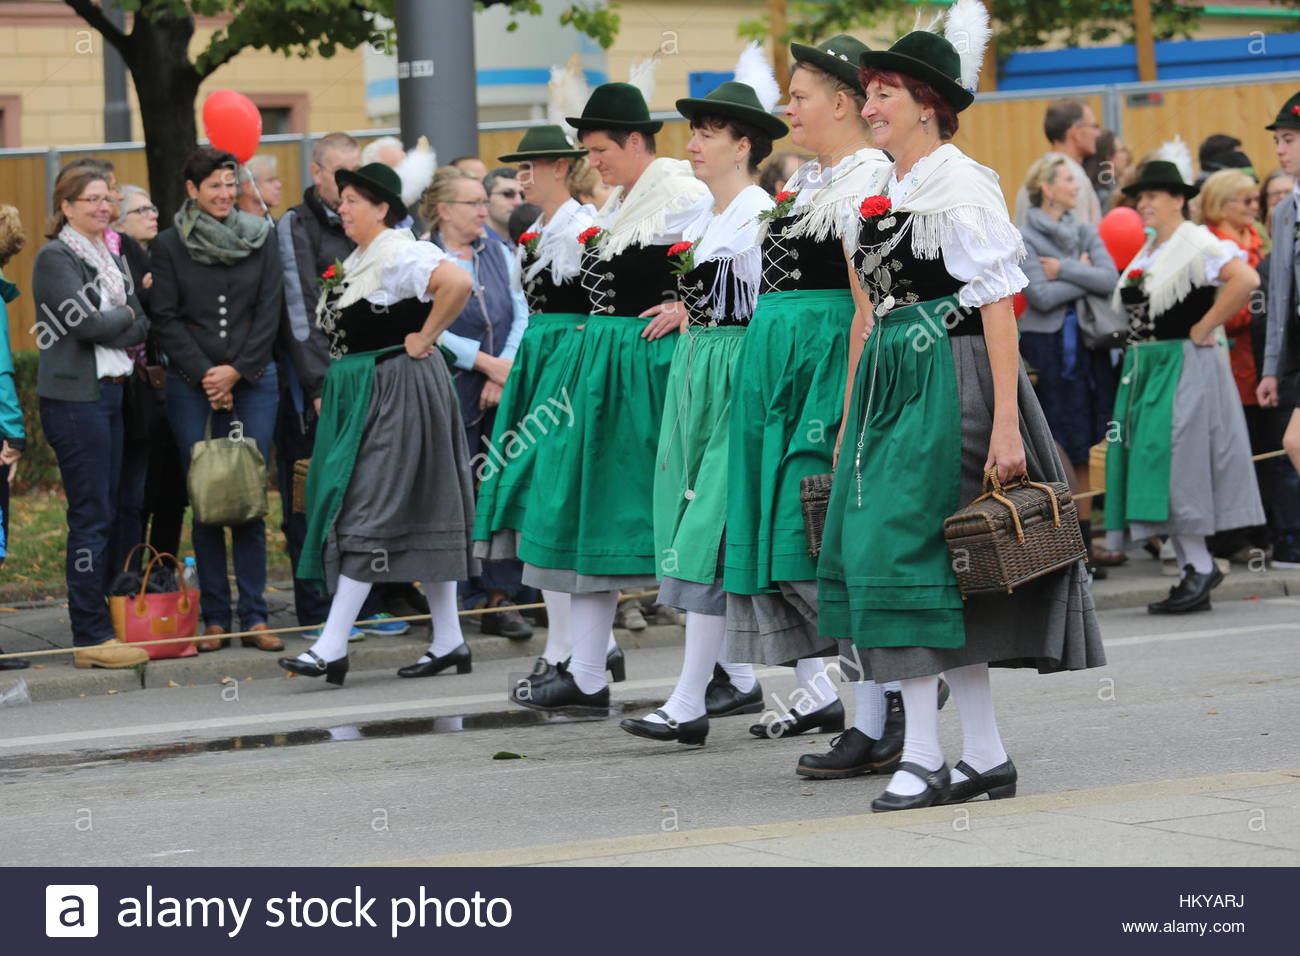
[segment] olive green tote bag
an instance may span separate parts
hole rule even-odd
[[[193,444],[188,480],[188,490],[195,521],[205,524],[227,526],[239,525],[265,516],[268,512],[265,460],[257,447],[256,441],[244,433],[242,422],[232,419],[230,435],[212,439],[212,417],[210,413],[205,429],[204,439]]]

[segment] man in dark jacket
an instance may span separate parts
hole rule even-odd
[[[303,201],[286,212],[277,225],[277,235],[285,273],[285,316],[278,344],[282,389],[277,435],[279,482],[284,512],[282,527],[295,571],[306,531],[305,515],[291,513],[293,461],[311,457],[321,393],[330,362],[327,338],[314,322],[322,272],[347,258],[356,245],[345,234],[336,209],[340,200],[334,176],[337,169],[358,169],[361,151],[354,137],[338,131],[321,138],[313,147],[311,170],[313,185],[304,192]],[[305,582],[295,579],[295,606],[300,626],[318,625],[326,621],[330,598]],[[382,610],[385,589],[375,588],[361,613],[361,620],[369,620]],[[388,622],[363,625],[364,632],[379,634],[405,633],[409,624]]]

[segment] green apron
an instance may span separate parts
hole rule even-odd
[[[654,522],[657,575],[710,585],[716,579],[718,559],[726,517],[732,379],[737,357],[747,330],[743,325],[693,329],[679,336],[670,371],[654,475]]]
[[[950,343],[941,318],[957,305],[955,295],[896,309],[879,318],[862,354],[855,379],[849,418],[832,487],[818,569],[819,632],[826,637],[849,639],[860,648],[913,646],[957,649],[965,644],[963,603],[943,533],[943,523],[959,506],[962,446],[959,396]]]
[[[538,446],[546,436],[569,425],[571,404],[564,377],[581,338],[576,330],[589,319],[586,314],[548,313],[531,316],[497,410],[491,443],[482,466],[483,476],[478,492],[473,540],[490,540],[496,531],[520,529],[526,512]]]
[[[604,315],[587,317],[573,361],[560,381],[572,399],[572,426],[555,432],[556,440],[539,443],[534,466],[536,478],[530,495],[539,505],[527,508],[519,533],[518,558],[537,567],[564,570],[591,576],[647,576],[655,574],[653,512],[654,467],[668,373],[676,343],[672,335],[649,341],[640,336],[649,320],[635,316]]]
[[[810,581],[816,578],[816,563],[808,554],[799,488],[801,478],[830,471],[835,441],[843,412],[849,340],[855,306],[848,288],[761,293],[740,352],[733,380],[724,572],[724,590],[741,595],[774,592],[779,581]]]
[[[1174,399],[1182,372],[1185,338],[1135,344],[1126,349],[1115,404],[1119,435],[1107,435],[1105,523],[1108,530],[1123,530],[1133,521],[1156,523],[1168,520]]]

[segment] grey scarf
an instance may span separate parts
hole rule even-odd
[[[1075,259],[1080,256],[1084,248],[1083,228],[1067,211],[1059,221],[1054,221],[1040,207],[1030,207],[1026,217],[1026,227],[1041,235],[1061,254],[1061,258]]]
[[[175,226],[191,257],[201,264],[231,266],[263,246],[271,231],[270,220],[233,209],[225,220],[219,220],[200,209],[193,198],[186,200],[175,216]]]

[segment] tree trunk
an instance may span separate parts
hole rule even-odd
[[[200,77],[189,57],[188,47],[194,31],[194,19],[146,9],[135,15],[126,62],[131,72],[140,106],[152,200],[159,210],[159,228],[169,228],[186,195],[182,171],[185,159],[197,144],[195,109]]]

